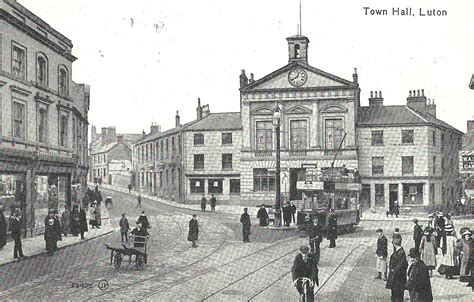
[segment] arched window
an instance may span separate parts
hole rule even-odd
[[[300,46],[299,44],[295,44],[294,49],[295,52],[294,55],[295,58],[300,58],[301,54]]]
[[[39,111],[38,131],[38,141],[42,143],[46,143],[47,141],[47,110],[43,108],[42,107]]]
[[[37,82],[40,86],[45,87],[49,86],[48,85],[48,65],[47,60],[45,56],[39,54],[37,58]]]
[[[60,67],[59,70],[59,85],[58,90],[59,88],[59,94],[63,96],[68,96],[68,84],[69,82],[68,73],[65,67]]]
[[[67,116],[63,115],[60,120],[60,146],[63,147],[67,147],[67,143],[68,131],[68,120]]]

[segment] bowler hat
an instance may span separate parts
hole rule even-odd
[[[307,245],[303,245],[300,247],[300,251],[304,254],[310,253],[309,252],[309,247]]]
[[[408,256],[412,258],[418,258],[420,256],[419,251],[417,248],[411,248],[409,251]]]
[[[414,223],[418,223],[418,219],[414,218],[413,221]]]

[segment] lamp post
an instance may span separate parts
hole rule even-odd
[[[278,106],[277,102],[273,111],[273,125],[275,126],[276,138],[276,175],[275,179],[276,191],[275,203],[274,207],[275,211],[275,215],[274,226],[277,227],[281,227],[281,202],[280,197],[281,199],[280,175],[280,129],[281,115],[281,111]]]

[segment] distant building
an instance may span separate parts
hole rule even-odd
[[[212,113],[191,125],[183,129],[183,170],[185,182],[185,199],[186,203],[198,203],[204,193],[208,198],[213,193],[220,204],[225,203],[230,203],[234,204],[240,202],[240,185],[242,133],[242,126],[240,112],[227,112],[225,113]]]
[[[96,131],[96,126],[91,126],[91,144],[90,149],[91,157],[90,181],[96,183],[101,183],[114,185],[122,187],[127,187],[131,182],[132,172],[132,142],[141,137],[141,134],[130,134],[122,133],[116,134],[116,127],[103,127],[100,136]]]
[[[80,203],[87,184],[87,173],[89,168],[88,143],[88,114],[90,102],[90,86],[76,83],[72,80],[72,64],[77,59],[71,52],[73,45],[71,41],[15,0],[0,0],[0,141],[0,202],[9,213],[11,207],[19,207],[22,212],[25,233],[29,234],[41,233],[44,229],[44,219],[49,209],[64,211],[64,206]]]
[[[381,92],[371,93],[368,106],[360,107],[358,117],[358,130],[357,143],[359,151],[360,174],[362,184],[361,201],[363,206],[375,209],[392,210],[395,200],[402,206],[408,206],[414,208],[423,208],[430,205],[456,201],[460,195],[458,163],[458,152],[461,147],[461,140],[462,132],[442,121],[436,118],[436,105],[425,97],[423,89],[409,92],[406,105],[388,106],[384,105]]]

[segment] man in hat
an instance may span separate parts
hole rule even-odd
[[[144,210],[142,210],[142,212],[138,219],[137,220],[137,224],[138,222],[142,223],[142,225],[144,229],[148,229],[152,227],[151,226],[146,215]]]
[[[246,243],[250,242],[249,239],[251,224],[251,220],[249,215],[247,212],[248,208],[244,208],[244,212],[241,216],[240,221],[242,224],[243,238],[243,242]]]
[[[408,264],[405,251],[401,246],[402,241],[402,237],[399,235],[394,235],[392,241],[394,247],[394,251],[390,257],[389,266],[389,273],[386,285],[386,288],[391,290],[391,301],[402,302],[404,298],[404,292],[406,283],[406,279]]]
[[[128,233],[130,229],[128,220],[125,213],[122,213],[122,217],[119,222],[120,229],[121,235],[121,242],[123,243],[125,237],[125,240],[128,244]]]
[[[259,225],[264,227],[268,225],[268,220],[269,216],[267,212],[264,204],[263,203],[258,211],[257,215],[257,219],[259,219]]]
[[[432,288],[431,289],[430,276],[429,271],[425,264],[420,258],[419,250],[416,248],[411,248],[408,255],[410,258],[410,264],[407,275],[408,279],[406,285],[406,287],[409,292],[411,301],[433,301]]]
[[[333,248],[336,247],[337,231],[337,218],[335,214],[334,209],[331,208],[330,210],[330,214],[328,218],[328,240],[330,240],[330,243],[329,248]]]
[[[211,208],[211,212],[215,212],[216,202],[216,196],[215,198],[214,194],[211,194],[210,202]]]
[[[381,228],[377,228],[376,233],[378,234],[376,254],[377,261],[376,262],[376,267],[378,274],[375,278],[376,279],[382,279],[382,274],[383,276],[383,280],[387,281],[387,267],[388,245],[388,241]]]
[[[309,250],[308,246],[304,245],[300,247],[300,252],[295,258],[292,269],[292,274],[293,284],[296,288],[301,296],[303,292],[303,283],[301,278],[305,277],[311,280],[307,294],[307,301],[314,301],[314,285],[319,286],[318,269],[316,260],[313,254],[309,254]]]
[[[0,205],[0,249],[1,251],[6,244],[7,236],[7,224],[6,219],[3,212],[4,212],[4,210],[3,205]]]
[[[290,206],[292,218],[293,223],[296,223],[295,214],[296,216],[297,209],[296,205],[292,202],[291,201],[291,206]]]
[[[437,233],[436,240],[436,247],[439,248],[443,248],[444,250],[444,247],[446,244],[445,225],[444,213],[442,212],[438,212],[437,218],[436,221],[436,228],[435,228]]]
[[[201,201],[201,211],[204,212],[206,211],[206,206],[207,200],[205,196],[203,195],[205,194],[202,194]]]
[[[189,222],[189,228],[188,237],[188,241],[191,241],[192,243],[192,247],[195,248],[197,247],[196,243],[198,240],[199,226],[198,228],[197,215],[193,213],[192,218]]]
[[[319,221],[318,217],[314,217],[313,220],[313,224],[311,224],[307,230],[307,237],[309,241],[309,244],[311,253],[315,255],[316,262],[318,263],[320,258],[320,244],[322,241],[323,233],[323,227],[319,222]]]
[[[23,253],[22,247],[21,236],[21,216],[18,210],[14,209],[16,210],[13,210],[11,215],[9,219],[9,225],[11,236],[14,241],[14,258],[16,259],[20,259],[25,257]]]
[[[418,219],[414,218],[416,219],[413,219],[414,226],[413,239],[415,244],[415,248],[419,250],[419,248],[423,235],[423,231],[421,227],[418,223]]]

